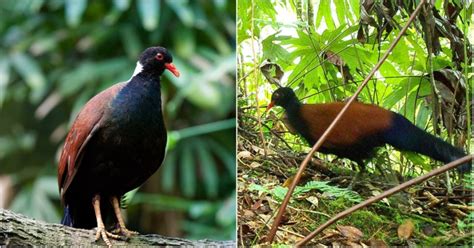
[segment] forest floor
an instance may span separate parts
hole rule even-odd
[[[410,246],[414,245],[433,246],[470,246],[473,242],[473,231],[474,208],[472,191],[463,186],[459,179],[450,178],[452,193],[447,192],[446,176],[440,176],[415,186],[351,214],[327,229],[319,236],[315,237],[309,245],[341,246],[360,247],[366,245],[383,247],[390,246]],[[256,119],[246,119],[244,115],[239,115],[238,146],[238,245],[246,246],[265,243],[265,238],[271,226],[275,215],[299,166],[307,154],[293,151],[281,138],[273,140],[264,149],[256,125]],[[327,168],[322,161],[314,156],[308,166],[291,199],[276,235],[275,243],[291,244],[300,240],[336,214],[358,203],[409,179],[396,172],[388,171],[382,175],[375,170],[364,173],[353,183],[352,190],[347,189],[355,173],[340,159],[333,160]]]

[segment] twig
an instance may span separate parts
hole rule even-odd
[[[281,137],[278,132],[275,131],[266,124],[267,123],[261,122],[261,126],[262,125],[265,127],[273,134],[284,143],[287,147],[287,148],[292,149],[290,145],[286,142],[286,140]],[[252,116],[248,116],[246,117],[254,120],[258,122],[258,121],[262,121]],[[265,150],[265,147],[264,148]]]
[[[279,227],[279,230],[292,234],[299,237],[303,238],[304,236],[300,234],[287,229],[281,228],[283,227]]]
[[[427,197],[428,197],[429,202],[427,206],[427,208],[430,208],[436,205],[442,201],[442,200],[439,199],[433,195],[428,191],[426,191],[422,194],[425,195]]]
[[[441,196],[435,196],[438,198],[442,200],[443,201],[451,200],[464,199],[469,198],[473,198],[473,196],[471,195],[463,195],[449,196],[443,195]],[[418,197],[415,197],[414,199],[422,201],[423,200],[428,200],[428,197],[422,196]]]
[[[456,215],[456,216],[463,217],[463,218],[467,216],[467,214],[463,212],[459,209],[455,208],[448,208],[448,210]]]
[[[257,61],[254,43],[252,39],[251,43],[252,55],[253,55],[254,63],[253,74],[253,78],[256,84],[257,93],[255,96],[256,101],[257,105],[255,107],[258,118],[258,122],[257,124],[259,129],[259,133],[263,146],[264,154],[266,157],[267,153],[266,146],[261,123],[260,113],[260,109],[258,105],[259,99],[258,94],[259,86],[259,82],[257,72]],[[255,22],[254,18],[254,14],[255,2],[252,0],[251,5],[251,32],[253,36],[254,34],[254,22]]]
[[[447,205],[449,210],[450,209],[458,209],[468,211],[474,211],[474,206],[469,206],[465,205],[453,204],[449,203]]]

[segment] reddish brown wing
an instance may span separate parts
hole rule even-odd
[[[391,112],[375,105],[358,103],[353,103],[328,137],[324,145],[328,147],[337,147],[355,144],[359,140],[385,129],[389,127],[392,117]],[[303,104],[301,110],[303,119],[311,131],[314,140],[317,140],[329,126],[343,107],[345,103],[337,102],[338,103],[320,104]]]
[[[101,118],[103,117],[104,111],[111,100],[125,84],[121,83],[110,87],[95,96],[87,102],[76,118],[66,138],[59,162],[58,171],[58,181],[61,197],[63,199],[64,194],[72,181],[79,167],[81,152],[91,138],[101,125]]]

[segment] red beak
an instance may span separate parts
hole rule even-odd
[[[177,77],[181,76],[180,75],[180,73],[174,65],[175,64],[169,63],[165,63],[165,65],[164,65],[166,69],[167,69],[171,72]]]
[[[269,112],[267,111],[270,110],[274,105],[275,104],[274,101],[271,101],[269,105],[267,107],[265,112]]]

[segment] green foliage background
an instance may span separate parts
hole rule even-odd
[[[51,222],[59,222],[61,213],[56,178],[57,158],[69,126],[82,106],[95,94],[117,82],[128,80],[133,71],[138,55],[147,47],[157,45],[165,46],[172,52],[175,64],[182,74],[178,79],[167,73],[163,76],[162,85],[165,106],[164,113],[170,137],[167,158],[159,173],[154,175],[138,192],[129,195],[129,228],[144,232],[184,236],[190,238],[234,239],[235,231],[235,3],[231,1],[160,1],[136,0],[93,1],[81,0],[70,1],[58,0],[8,0],[0,2],[0,177],[3,199],[7,201],[6,207],[35,218]]]
[[[366,43],[362,44],[358,38],[358,31],[361,20],[361,2],[356,0],[306,1],[280,1],[265,0],[261,1],[238,1],[237,39],[238,61],[238,87],[239,93],[238,104],[242,107],[242,111],[258,119],[264,108],[270,101],[271,94],[277,86],[269,84],[258,67],[267,59],[279,65],[285,73],[281,84],[294,89],[299,99],[306,103],[323,103],[346,100],[350,97],[387,49],[400,30],[395,28],[392,32],[384,32],[378,37],[377,29],[370,26]],[[440,101],[452,101],[453,93],[446,90],[437,82],[430,79],[432,73],[436,73],[456,66],[451,57],[452,53],[448,39],[441,39],[442,50],[439,54],[428,56],[425,40],[420,32],[424,30],[418,20],[406,33],[391,54],[359,96],[358,101],[375,104],[402,114],[418,126],[445,139],[450,139],[455,144],[472,150],[471,144],[470,119],[473,70],[471,63],[462,64],[463,69],[455,72],[459,77],[451,81],[460,89],[457,94],[463,89],[460,112],[453,113],[452,106],[440,106],[433,103]],[[410,153],[388,157],[388,152],[385,161],[391,161],[409,171],[413,171],[412,162],[423,165],[425,169],[430,169],[429,159]],[[468,0],[460,12],[456,24],[472,42],[472,3]],[[296,151],[308,151],[307,143],[296,136],[286,132],[285,139]],[[271,143],[272,135],[267,128],[275,125],[271,114],[262,119],[266,126],[262,127],[265,140]],[[410,13],[400,10],[391,18],[401,28],[407,20]],[[335,60],[347,67],[352,80],[343,79],[339,66],[328,58],[329,54],[335,55]],[[443,14],[443,1],[436,1],[435,7]],[[450,121],[441,113],[455,116]],[[406,0],[402,3],[417,5],[412,1]],[[283,111],[280,107],[276,109],[278,116]],[[251,124],[257,130],[259,125]],[[373,1],[380,5],[381,1]]]

